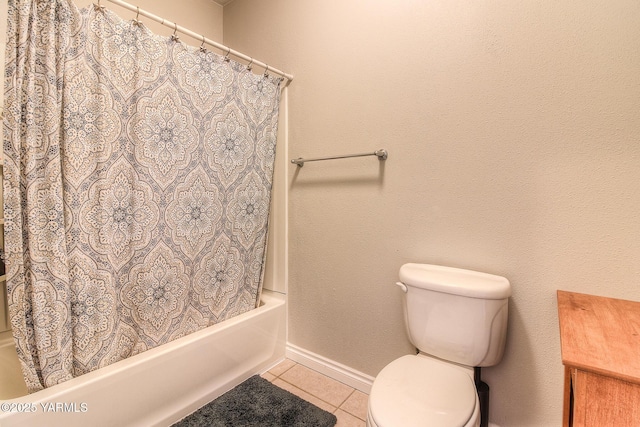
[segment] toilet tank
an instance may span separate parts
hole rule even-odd
[[[491,366],[499,363],[504,352],[506,338],[508,309],[508,299],[512,293],[509,281],[504,277],[462,269],[425,264],[408,263],[400,268],[400,285],[404,292],[404,314],[409,338],[419,351],[439,358],[468,366]]]

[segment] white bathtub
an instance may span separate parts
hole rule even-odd
[[[169,426],[253,375],[263,372],[285,357],[285,300],[283,295],[265,290],[262,295],[262,303],[259,308],[161,346],[66,382],[32,394],[1,401],[0,427],[24,426],[83,426]],[[0,366],[0,382],[12,375],[2,371],[6,366]],[[0,353],[0,363],[7,366],[11,364]]]

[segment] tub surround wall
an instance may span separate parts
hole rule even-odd
[[[289,341],[296,347],[372,376],[390,361],[412,351],[403,324],[400,289],[393,285],[404,262],[425,262],[482,271],[507,277],[513,286],[506,352],[501,365],[483,370],[483,377],[491,386],[491,422],[504,426],[544,426],[560,424],[562,408],[562,371],[555,299],[556,288],[637,300],[640,244],[640,114],[640,3],[630,0],[614,2],[420,1],[235,0],[224,7],[224,43],[295,74],[289,89],[289,157],[310,157],[388,149],[386,163],[367,158],[310,163],[301,168],[289,164]]]

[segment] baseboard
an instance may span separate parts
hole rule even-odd
[[[296,362],[356,389],[364,393],[369,394],[373,383],[374,377],[365,374],[347,366],[304,349],[287,342],[286,351],[286,357]]]

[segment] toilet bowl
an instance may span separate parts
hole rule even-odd
[[[390,427],[394,426],[411,427],[421,427],[480,426],[480,407],[473,377],[473,370],[465,367],[444,362],[424,355],[419,354],[404,356],[390,363],[378,374],[370,392],[367,419],[367,427]]]
[[[406,327],[410,341],[417,347],[419,354],[402,356],[385,366],[375,379],[369,396],[367,427],[452,427],[481,426],[480,404],[474,380],[474,367],[493,366],[502,359],[506,337],[508,299],[511,293],[510,283],[503,277],[461,269],[423,264],[406,264],[401,267],[398,285],[404,293],[403,301]]]

